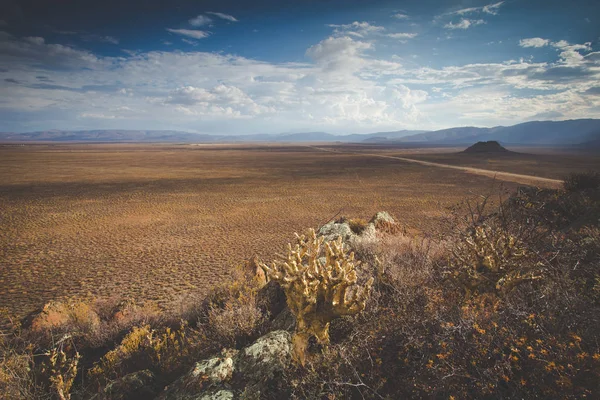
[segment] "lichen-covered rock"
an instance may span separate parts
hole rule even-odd
[[[276,374],[283,371],[284,367],[291,361],[291,337],[289,332],[281,330],[279,331],[274,331],[260,338],[250,346],[249,346],[239,352],[236,362],[236,373],[240,374],[246,382],[258,382],[263,380],[272,378]]]
[[[161,400],[246,400],[260,398],[260,394],[268,391],[269,386],[283,371],[290,362],[291,358],[291,335],[286,331],[273,331],[257,340],[251,345],[239,351],[233,350],[224,351],[221,357],[216,357],[198,362],[192,370],[169,386],[157,399]]]
[[[128,374],[108,384],[104,389],[104,396],[98,398],[101,398],[115,400],[124,400],[143,399],[152,398],[157,393],[155,386],[154,387],[155,378],[154,374],[148,370],[143,370]]]
[[[231,390],[220,390],[212,392],[201,395],[201,397],[195,397],[195,399],[200,400],[232,400],[236,397],[235,396],[234,392]]]
[[[231,350],[223,353],[221,357],[217,357],[201,361],[196,363],[192,370],[165,389],[159,398],[163,400],[192,400],[203,399],[205,395],[210,396],[216,395],[225,384],[231,380],[234,370],[234,361],[237,351]],[[222,397],[207,397],[207,399],[216,399]],[[215,389],[209,393],[209,389]]]
[[[318,236],[323,236],[326,242],[337,240],[340,236],[343,242],[349,242],[347,241],[356,234],[352,231],[348,222],[337,222],[333,221],[324,225],[320,228],[318,232]]]

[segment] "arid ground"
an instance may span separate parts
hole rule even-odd
[[[395,156],[558,179],[568,172],[600,167],[597,156],[568,152],[507,157],[454,155],[442,154],[460,149],[383,149],[376,146],[190,145],[38,145],[0,146],[0,306],[22,315],[35,310],[51,299],[66,296],[125,296],[139,301],[152,300],[165,307],[177,307],[187,295],[204,293],[209,286],[228,274],[232,267],[255,254],[264,259],[271,259],[292,239],[294,232],[323,224],[335,216],[368,218],[380,210],[390,211],[410,231],[434,231],[446,209],[469,196],[497,190],[499,181],[484,175],[376,156]],[[501,182],[508,191],[522,184],[557,186],[556,182],[505,176]]]

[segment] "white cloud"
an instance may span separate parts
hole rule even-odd
[[[204,15],[199,15],[194,18],[193,18],[188,21],[190,25],[196,27],[200,27],[205,25],[209,25],[212,21],[212,19]]]
[[[450,22],[443,26],[447,29],[462,29],[464,30],[469,28],[473,26],[481,25],[486,23],[485,21],[480,19],[478,20],[471,20],[462,18],[459,22],[455,24],[451,22]]]
[[[409,19],[409,16],[407,14],[403,13],[396,13],[391,16],[397,19],[404,20]]]
[[[520,40],[519,45],[522,47],[526,48],[531,47],[538,48],[546,46],[551,42],[549,40],[537,37],[535,38],[529,38]]]
[[[473,7],[461,9],[443,14],[448,16],[453,15],[464,15],[471,14],[484,13],[493,15],[497,15],[499,8],[504,4],[504,0],[499,2],[490,4],[480,7]]]
[[[207,37],[211,34],[209,32],[200,30],[184,29],[175,29],[167,28],[166,30],[172,33],[180,35],[189,37],[195,39],[202,39]]]
[[[349,35],[361,38],[374,34],[379,34],[385,30],[385,28],[381,26],[372,25],[367,22],[360,22],[356,21],[350,24],[344,24],[338,25],[334,24],[330,24],[327,26],[334,28],[334,33],[337,35]]]
[[[501,1],[496,3],[487,5],[482,8],[482,11],[489,14],[495,15],[497,14],[500,7],[501,6],[504,4],[504,1]]]
[[[218,12],[207,12],[205,13],[210,14],[222,19],[227,20],[233,22],[238,22],[238,19],[237,19],[231,15]]]
[[[324,71],[335,73],[350,72],[354,72],[364,65],[362,54],[373,46],[369,43],[356,41],[346,35],[345,37],[330,37],[311,47],[307,50],[306,55],[313,59]]]
[[[414,33],[392,33],[387,35],[387,36],[395,39],[401,39],[405,40],[407,39],[411,39],[415,38],[418,34]]]

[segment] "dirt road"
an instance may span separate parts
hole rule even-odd
[[[561,180],[540,177],[536,176],[499,171],[490,170],[478,168],[453,165],[419,160],[403,157],[370,153],[343,151],[311,146],[307,146],[314,149],[327,152],[351,154],[359,156],[375,157],[392,159],[429,166],[459,170],[474,174],[492,177],[500,180],[528,184],[539,184],[541,183],[552,187],[556,187],[562,184]]]

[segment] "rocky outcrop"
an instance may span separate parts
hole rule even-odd
[[[291,361],[291,335],[286,331],[279,330],[271,332],[258,339],[251,345],[239,351],[233,350],[226,350],[220,356],[198,362],[192,370],[169,386],[165,390],[157,399],[163,400],[220,400],[249,399],[260,398],[261,393],[266,393],[269,387],[282,373]]]
[[[334,241],[341,237],[343,241],[347,243],[350,239],[356,235],[352,230],[348,222],[343,220],[344,221],[332,221],[322,226],[318,231],[318,236],[324,237],[326,242]]]

